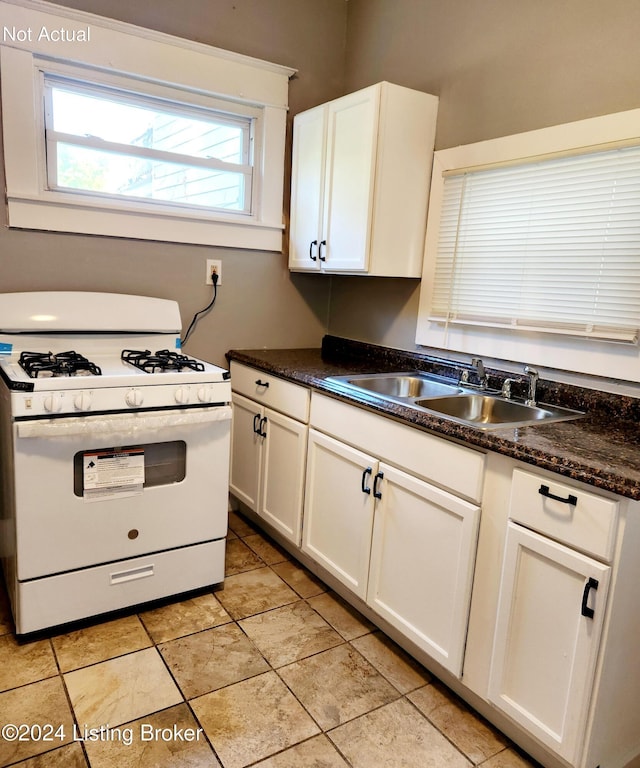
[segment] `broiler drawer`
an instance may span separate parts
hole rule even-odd
[[[509,518],[559,542],[608,562],[612,559],[619,502],[584,490],[582,487],[566,484],[546,475],[515,469],[513,475]]]

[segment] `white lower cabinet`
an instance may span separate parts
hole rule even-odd
[[[376,612],[456,676],[461,674],[480,512],[478,507],[338,440],[311,429],[309,435],[303,541],[302,549],[360,597]]]
[[[304,475],[307,435],[307,426],[289,417],[260,405],[240,395],[234,394],[232,399],[234,412],[230,490],[239,499],[295,544],[300,545],[302,504],[304,489]]]
[[[365,599],[366,593],[373,521],[374,503],[371,488],[377,469],[377,461],[365,453],[310,428],[309,435],[302,549],[312,557],[359,597]]]
[[[233,417],[231,452],[230,490],[233,495],[261,517],[288,540],[300,547],[307,443],[309,394],[307,389],[281,380],[245,366],[232,363]],[[240,392],[254,395],[249,398]]]
[[[461,676],[474,568],[480,508],[402,471],[381,463],[379,469],[378,497],[376,504],[367,595],[367,604],[443,666],[457,676]]]
[[[609,606],[608,594],[619,508],[618,501],[563,482],[558,478],[515,467],[513,474],[489,683],[488,700],[571,765],[578,765],[583,751],[605,618]]]
[[[606,604],[610,567],[515,523],[509,521],[489,688],[489,699],[514,720],[571,764],[576,764],[587,717]]]

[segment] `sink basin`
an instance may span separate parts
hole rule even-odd
[[[489,395],[481,394],[464,393],[456,396],[418,399],[414,401],[415,405],[447,418],[481,428],[504,426],[513,427],[545,422],[572,419],[582,417],[582,413],[554,406],[541,405],[531,406]]]
[[[373,374],[357,374],[329,377],[325,380],[340,390],[373,395],[450,420],[482,429],[505,427],[515,427],[580,418],[585,414],[556,406],[544,405],[528,406],[523,403],[503,398],[496,394],[474,391],[433,374],[413,371]]]
[[[404,401],[408,399],[438,397],[463,392],[460,388],[454,384],[444,382],[436,376],[413,372],[411,373],[399,373],[377,374],[357,376],[345,376],[329,377],[333,382],[373,393],[381,396]]]

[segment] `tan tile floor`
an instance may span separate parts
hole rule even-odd
[[[152,609],[96,621],[64,633],[52,632],[17,643],[3,587],[0,591],[0,725],[22,725],[21,740],[0,736],[0,767],[43,768],[175,768],[246,768],[470,768],[530,768],[533,764],[515,750],[511,744],[373,626],[242,518],[231,512],[225,589],[167,602]]]

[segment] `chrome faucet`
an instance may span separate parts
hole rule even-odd
[[[484,368],[483,361],[479,358],[472,358],[471,364],[476,370],[477,375],[479,380],[479,385],[481,389],[486,389],[488,380],[486,372]]]
[[[537,370],[528,365],[525,365],[524,372],[528,377],[528,391],[527,398],[524,405],[531,406],[536,406],[536,392],[539,375]]]
[[[470,371],[466,369],[462,371],[459,380],[459,384],[472,387],[476,387],[480,389],[487,389],[488,380],[483,361],[479,358],[472,358],[471,363],[472,368],[475,370],[478,380],[478,384],[473,384],[469,382],[469,377]]]

